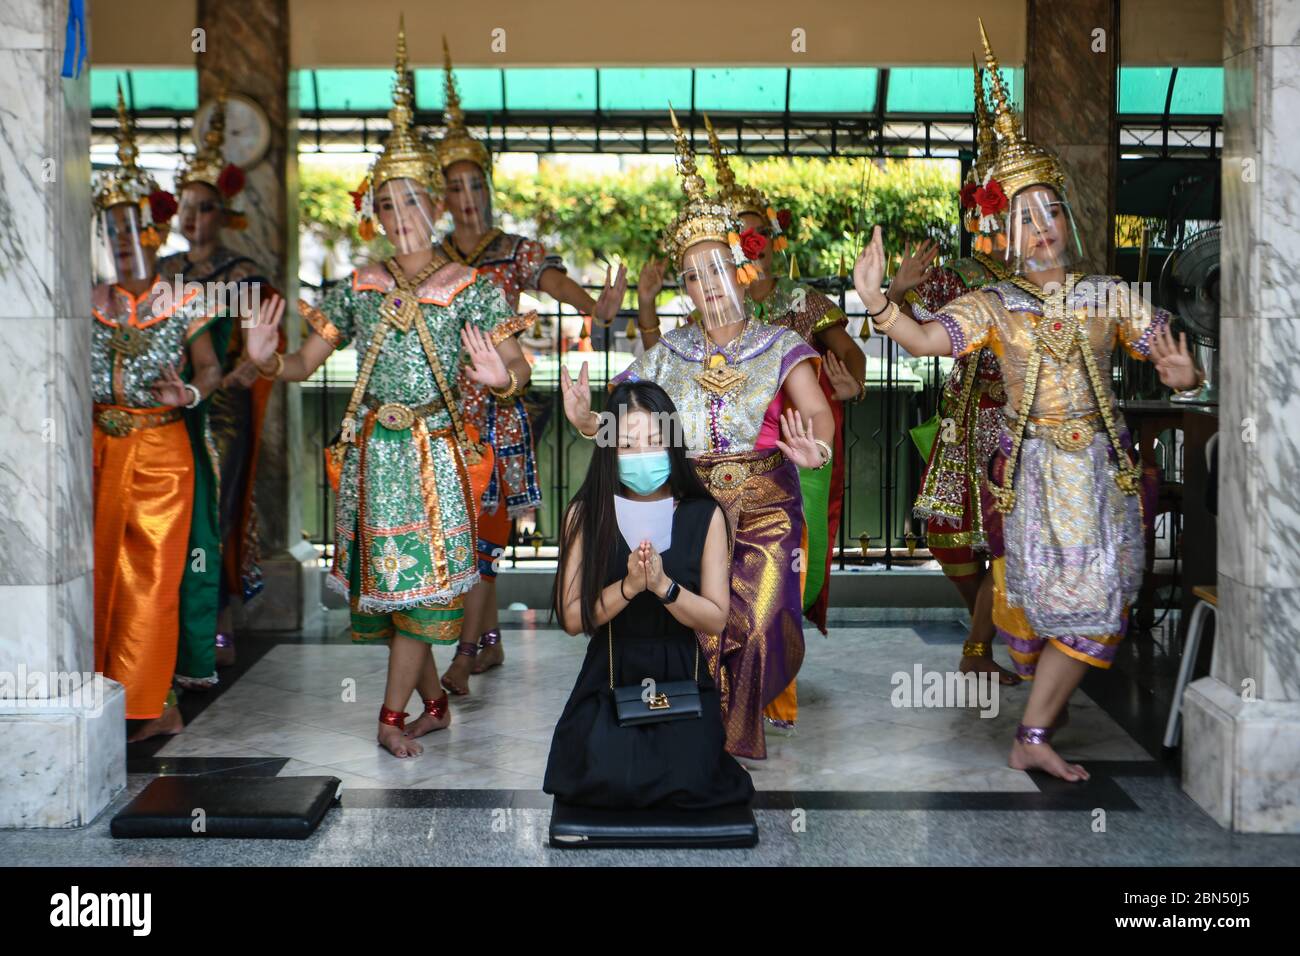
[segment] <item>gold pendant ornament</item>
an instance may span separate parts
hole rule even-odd
[[[128,326],[119,326],[110,339],[109,348],[125,357],[132,358],[137,356],[147,349],[149,343],[147,337],[141,330]]]
[[[403,332],[409,331],[412,323],[420,313],[418,296],[413,289],[404,289],[398,286],[388,293],[381,304],[380,311],[385,320]]]
[[[414,413],[409,407],[396,403],[384,403],[377,411],[377,420],[384,428],[394,431],[401,431],[411,428],[415,419]]]
[[[725,356],[715,353],[706,359],[706,370],[696,376],[697,383],[707,390],[720,396],[737,388],[743,384],[747,378],[746,374],[735,369],[727,364]]]

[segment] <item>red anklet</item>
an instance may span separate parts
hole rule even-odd
[[[379,720],[381,723],[396,727],[403,730],[405,729],[405,718],[409,715],[405,712],[400,712],[388,709],[385,705],[381,705]]]
[[[448,712],[449,706],[449,695],[445,692],[442,697],[435,699],[424,699],[425,708],[424,713],[432,717],[436,720],[442,720]]]

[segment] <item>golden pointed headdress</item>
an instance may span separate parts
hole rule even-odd
[[[392,129],[370,171],[369,186],[372,194],[388,181],[401,178],[411,179],[427,188],[439,197],[445,190],[441,169],[433,152],[419,137],[413,127],[413,99],[407,64],[407,52],[404,22],[399,19],[392,107],[389,112]]]
[[[726,154],[707,114],[704,114],[704,121],[708,136],[713,158],[715,173],[718,185],[718,198],[730,205],[735,215],[751,214],[767,219],[767,211],[770,205],[765,195],[755,188],[738,184]]]
[[[458,161],[470,161],[477,165],[487,176],[490,172],[491,160],[488,148],[470,134],[465,125],[465,119],[454,80],[448,42],[443,36],[445,82],[445,101],[444,120],[447,130],[436,146],[439,163],[443,171]]]
[[[227,163],[224,149],[226,141],[226,90],[217,93],[217,104],[212,110],[212,118],[208,122],[208,132],[203,134],[203,144],[186,163],[182,163],[175,176],[175,185],[178,191],[196,181],[211,187],[221,195],[222,203],[238,194],[244,185],[244,171],[233,163]]]
[[[679,265],[686,250],[696,244],[707,241],[714,241],[732,245],[731,238],[739,231],[739,222],[732,208],[725,202],[708,196],[705,183],[698,170],[694,154],[670,104],[669,108],[675,144],[676,163],[686,200],[684,205],[666,231],[661,241],[661,248]]]
[[[125,203],[137,204],[144,203],[152,193],[159,192],[159,185],[148,172],[136,165],[138,154],[133,125],[127,112],[120,81],[117,87],[117,112],[118,128],[116,132],[118,163],[116,167],[101,173],[97,176],[94,193],[94,204],[101,210]]]
[[[973,169],[975,181],[981,183],[996,161],[997,155],[997,145],[996,136],[984,87],[983,72],[973,54],[975,134]]]
[[[997,134],[997,154],[992,166],[992,173],[1009,199],[1026,187],[1039,184],[1050,186],[1064,198],[1066,175],[1063,165],[1054,152],[1029,141],[1024,137],[1019,124],[1012,112],[999,69],[999,62],[993,52],[981,19],[979,26],[985,52],[986,68],[991,80],[994,99],[994,114],[993,125]]]

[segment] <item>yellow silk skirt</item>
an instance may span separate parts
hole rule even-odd
[[[97,426],[93,432],[94,501],[95,670],[125,686],[127,719],[152,719],[161,715],[170,688],[178,650],[180,587],[185,566],[194,490],[194,464],[188,433],[183,419],[159,426],[140,429],[122,437],[109,436]],[[205,556],[208,561],[220,562],[220,554]]]

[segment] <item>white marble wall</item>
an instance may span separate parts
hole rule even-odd
[[[90,201],[89,124],[89,64],[78,79],[61,79],[67,0],[0,0],[0,279],[0,408],[0,555],[0,673],[93,671],[93,526],[89,383]],[[88,821],[124,783],[120,688],[111,687],[105,715],[117,708],[116,721],[56,701],[43,708],[19,707],[3,697],[12,682],[0,686],[0,826],[74,825]]]
[[[1186,701],[1184,788],[1221,822],[1241,831],[1300,832],[1300,479],[1300,288],[1293,275],[1300,256],[1300,104],[1300,2],[1296,0],[1225,0],[1225,144],[1223,160],[1223,202],[1219,560],[1219,619],[1211,676],[1193,684]]]

